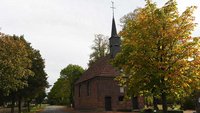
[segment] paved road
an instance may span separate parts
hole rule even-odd
[[[48,106],[43,110],[44,111],[39,113],[66,113],[68,112],[64,112],[63,109],[66,107],[62,106]]]

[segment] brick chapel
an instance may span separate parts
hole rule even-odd
[[[75,109],[84,110],[98,110],[109,111],[114,110],[112,111],[123,110],[131,110],[132,108],[139,109],[143,107],[143,98],[139,97],[136,97],[130,100],[125,100],[124,97],[125,92],[124,88],[119,86],[117,82],[113,79],[120,74],[120,71],[115,68],[110,64],[110,60],[114,58],[115,56],[120,50],[121,39],[120,38],[117,34],[116,26],[114,17],[113,16],[112,23],[111,36],[109,40],[110,46],[110,54],[104,57],[100,58],[87,69],[83,74],[77,81],[75,84],[75,93],[74,98],[75,102],[74,104]]]

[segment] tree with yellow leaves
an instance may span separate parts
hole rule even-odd
[[[194,6],[189,7],[180,15],[177,8],[177,4],[175,0],[169,0],[162,8],[158,8],[156,4],[151,2],[150,0],[146,0],[146,4],[144,8],[137,8],[134,12],[130,13],[122,18],[123,28],[120,34],[123,38],[121,52],[117,54],[116,58],[114,59],[113,64],[120,69],[123,70],[121,75],[117,79],[121,85],[126,86],[128,90],[130,95],[148,95],[150,94],[161,98],[164,113],[168,112],[167,111],[167,96],[173,96],[177,98],[183,97],[191,93],[194,89],[199,89],[200,73],[200,43],[199,38],[195,38],[190,36],[195,26],[193,12],[196,7]]]
[[[24,40],[23,36],[19,37],[14,35],[15,36],[11,36],[0,33],[0,81],[0,91],[4,93],[5,95],[9,95],[11,92],[16,91],[23,88],[28,85],[27,82],[28,77],[34,74],[33,73],[30,69],[31,67],[31,59],[28,58],[28,54],[29,55],[26,43]]]

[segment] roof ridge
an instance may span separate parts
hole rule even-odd
[[[111,77],[112,76],[117,76],[115,75],[119,72],[109,63],[111,62],[109,62],[111,58],[110,59],[110,55],[105,55],[107,56],[102,57],[99,59],[85,71],[75,84],[77,84],[84,81],[88,80],[97,76],[107,76]]]

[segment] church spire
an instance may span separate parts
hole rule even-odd
[[[120,50],[121,41],[119,35],[118,37],[117,32],[114,16],[114,11],[115,7],[114,6],[114,2],[112,2],[112,7],[111,7],[113,10],[113,16],[112,23],[111,36],[109,40],[110,46],[110,52],[111,58],[114,58],[115,56]]]
[[[111,36],[112,37],[113,36],[117,36],[117,31],[115,21],[114,17],[113,15],[112,23]]]
[[[111,36],[112,37],[113,36],[117,36],[117,31],[115,21],[114,14],[115,6],[114,8],[114,3],[115,2],[111,1],[112,2],[112,6],[111,9],[112,7],[112,12],[113,16],[112,23]]]
[[[111,36],[112,37],[113,36],[117,36],[117,31],[115,21],[114,14],[115,6],[114,8],[114,3],[115,2],[111,1],[112,2],[112,6],[111,9],[112,7],[112,12],[113,16],[112,23]]]

